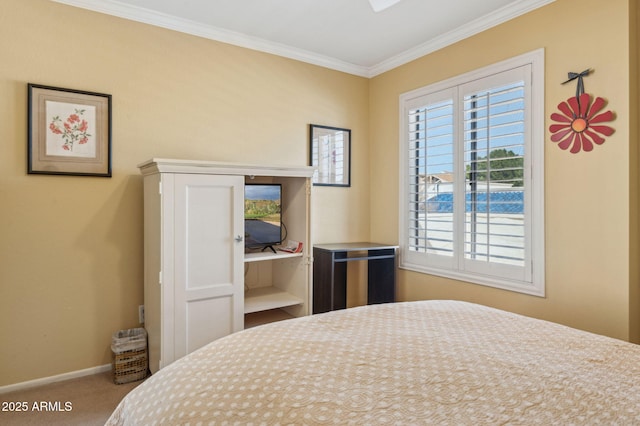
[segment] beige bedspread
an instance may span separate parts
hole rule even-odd
[[[250,329],[222,338],[162,369],[130,393],[120,404],[107,423],[111,425],[287,424],[448,425],[533,425],[570,424],[640,425],[640,346],[474,304],[451,301],[425,301],[367,306],[290,320]]]

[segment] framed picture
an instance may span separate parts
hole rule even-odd
[[[39,174],[72,175],[111,177],[111,95],[39,85],[28,83],[28,174]]]
[[[325,126],[310,124],[310,165],[316,167],[316,171],[313,177],[313,184],[321,186],[339,186],[350,187],[351,130],[347,129]]]

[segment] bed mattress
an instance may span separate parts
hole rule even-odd
[[[640,346],[476,304],[454,301],[421,301],[366,306],[263,325],[224,337],[160,370],[130,393],[115,410],[106,425],[242,424],[267,425],[312,424],[423,425],[463,425],[640,424]]]

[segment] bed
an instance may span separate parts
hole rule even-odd
[[[471,303],[455,301],[419,301],[365,306],[263,325],[221,338],[160,370],[125,397],[108,420],[107,425],[239,424],[270,425],[284,424],[461,425],[640,424],[640,346],[551,323]]]

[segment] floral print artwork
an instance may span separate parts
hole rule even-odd
[[[75,109],[75,113],[70,115],[63,123],[59,116],[55,116],[49,125],[49,129],[55,134],[61,134],[64,141],[62,149],[73,152],[74,144],[86,144],[91,135],[87,133],[88,127],[88,122],[80,117],[85,113],[85,109]]]
[[[91,106],[48,101],[47,106],[47,153],[50,155],[56,155],[80,157],[95,157],[95,140],[93,135],[95,134],[95,108]]]

